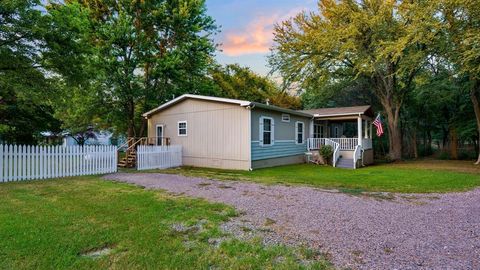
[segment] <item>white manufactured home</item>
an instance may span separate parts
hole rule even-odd
[[[369,106],[363,106],[297,111],[259,103],[241,100],[186,94],[172,100],[142,115],[148,120],[148,141],[155,145],[168,144],[182,145],[182,160],[184,165],[190,166],[245,170],[305,162],[305,152],[317,150],[324,144],[333,145],[333,165],[353,168],[360,164],[367,165],[373,163],[372,138],[372,121],[373,113]]]

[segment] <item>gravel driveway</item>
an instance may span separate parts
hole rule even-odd
[[[359,269],[480,269],[480,189],[463,193],[419,195],[389,194],[350,195],[333,191],[305,187],[274,185],[265,185],[245,182],[209,180],[200,178],[185,177],[180,175],[119,173],[106,176],[107,179],[132,183],[150,188],[155,188],[232,205],[243,214],[240,218],[256,226],[269,226],[280,242],[287,243],[307,243],[311,248],[316,248],[329,255],[332,262],[339,267],[349,267]]]

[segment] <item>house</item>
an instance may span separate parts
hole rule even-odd
[[[297,111],[250,101],[195,95],[185,94],[143,114],[148,123],[148,141],[158,145],[167,143],[183,145],[183,164],[191,166],[246,170],[274,166],[305,162],[305,152],[319,149],[323,145],[328,144],[334,148],[334,166],[341,165],[352,168],[361,163],[368,164],[373,163],[372,141],[372,123],[373,111],[367,106]]]

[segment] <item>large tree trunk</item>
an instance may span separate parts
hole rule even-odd
[[[477,126],[477,130],[480,135],[480,103],[478,97],[478,93],[480,89],[480,82],[477,78],[476,80],[475,78],[473,86],[471,90],[470,95],[473,105],[476,118]],[[479,155],[475,164],[480,164],[480,152],[479,150]],[[479,145],[480,147],[480,142]]]
[[[127,135],[129,138],[136,137],[135,122],[135,106],[133,100],[129,100],[127,103],[126,109],[127,111],[127,121],[128,125],[127,130]]]
[[[416,159],[418,159],[418,155],[417,142],[417,135],[415,130],[413,130],[412,137],[412,145],[413,157]]]
[[[452,127],[450,127],[449,145],[450,149],[450,158],[455,160],[458,159],[458,137],[457,133],[456,128]]]
[[[402,148],[401,131],[399,125],[399,107],[395,106],[395,108],[391,105],[389,100],[384,100],[382,103],[386,112],[387,116],[387,121],[389,141],[389,151],[388,156],[392,161],[396,161],[401,159],[402,155]]]

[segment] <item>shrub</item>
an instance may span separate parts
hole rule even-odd
[[[330,160],[333,154],[333,148],[329,145],[324,145],[320,148],[319,153],[328,163],[328,160]]]

